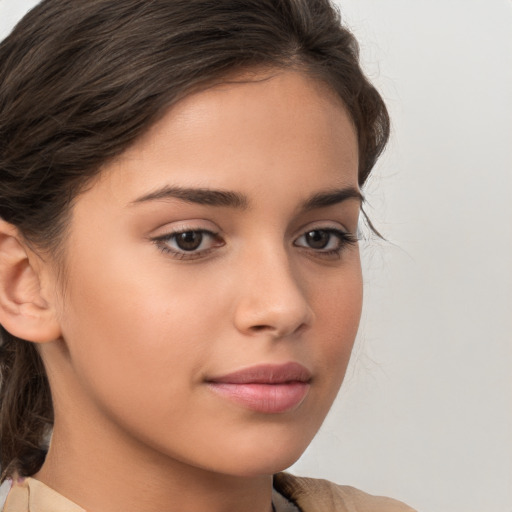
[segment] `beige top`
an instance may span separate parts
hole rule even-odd
[[[362,492],[352,487],[340,486],[324,480],[296,477],[286,473],[275,474],[274,483],[273,503],[276,512],[297,512],[297,510],[304,512],[415,512],[410,507],[398,501],[389,498],[372,496]],[[7,497],[4,505],[0,505],[2,512],[87,512],[83,508],[75,504],[38,480],[31,478],[12,480],[2,486],[11,486],[7,491]]]
[[[370,495],[353,487],[338,485],[326,480],[300,477],[294,476],[288,473],[279,473],[274,476],[274,489],[293,503],[297,505],[302,512],[416,512],[415,510],[401,502],[390,498]]]

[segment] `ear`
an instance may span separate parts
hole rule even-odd
[[[41,343],[57,339],[61,334],[54,310],[50,301],[45,298],[45,292],[41,285],[43,273],[49,271],[43,261],[27,247],[16,227],[0,219],[0,323],[8,332],[17,337],[25,340]]]

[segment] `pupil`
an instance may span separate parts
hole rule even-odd
[[[191,231],[189,232],[180,233],[177,237],[176,242],[179,248],[186,251],[190,251],[195,250],[201,245],[203,237],[203,233]]]
[[[306,236],[306,240],[308,244],[311,248],[319,249],[323,249],[328,245],[330,238],[330,233],[320,230],[315,230],[307,233]]]

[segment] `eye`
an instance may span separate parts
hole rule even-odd
[[[173,235],[174,241],[178,248],[184,251],[194,251],[200,248],[202,244],[205,237],[203,232],[199,231],[188,231]]]
[[[295,240],[294,244],[295,246],[310,249],[323,255],[337,255],[348,245],[357,243],[357,238],[347,232],[338,229],[330,228],[324,229],[314,229],[308,231]]]
[[[200,257],[205,255],[215,248],[224,245],[224,243],[217,234],[207,230],[183,230],[169,233],[153,239],[156,244],[163,252],[168,253],[179,259],[194,258]]]

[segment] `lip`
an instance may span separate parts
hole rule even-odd
[[[216,394],[252,411],[268,414],[284,413],[297,408],[305,398],[310,389],[311,373],[307,368],[295,361],[281,365],[269,364],[257,365],[220,376],[207,379],[207,385]]]

